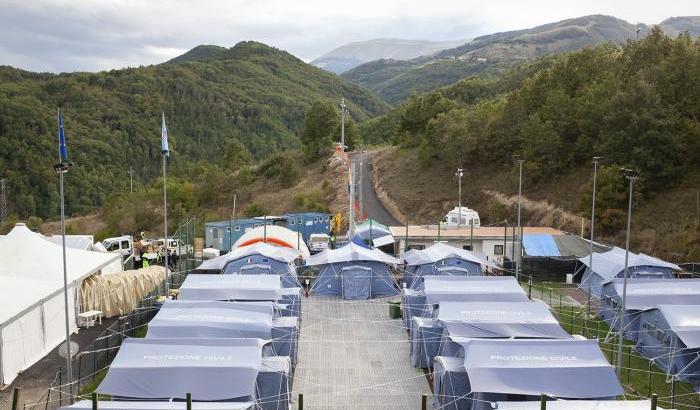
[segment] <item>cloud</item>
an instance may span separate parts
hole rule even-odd
[[[357,0],[350,2],[332,2],[317,0],[218,1],[152,0],[0,0],[0,64],[16,66],[36,71],[92,71],[159,63],[178,55],[197,45],[208,44],[231,46],[242,40],[257,40],[286,50],[308,61],[344,43],[385,37],[442,40],[464,39],[492,32],[529,27],[539,24],[587,14],[610,14],[635,22],[656,23],[672,15],[688,15],[695,11],[695,2],[683,0],[666,3],[591,0],[587,2],[493,0],[489,2],[397,0],[393,1]]]

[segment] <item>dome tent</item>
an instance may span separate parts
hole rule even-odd
[[[309,258],[306,266],[321,266],[320,271],[312,287],[311,292],[320,295],[326,295],[341,296],[346,299],[366,299],[394,295],[398,293],[398,287],[389,270],[388,265],[395,266],[399,263],[397,259],[377,249],[368,249],[354,243],[350,243],[340,248],[324,251]]]
[[[412,289],[416,289],[421,287],[423,283],[422,277],[426,275],[451,276],[482,276],[484,267],[498,268],[495,264],[487,260],[485,256],[468,250],[458,248],[442,243],[437,243],[423,250],[412,250],[407,252],[404,256],[404,260],[406,264],[406,271],[404,275],[404,280],[408,288]]]
[[[249,230],[244,234],[233,244],[232,249],[241,248],[257,243],[262,242],[281,247],[295,249],[299,251],[304,259],[308,259],[310,255],[310,251],[304,242],[300,232],[295,232],[284,227],[273,225],[265,225]]]

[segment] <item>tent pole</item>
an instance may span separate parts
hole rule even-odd
[[[162,155],[163,177],[163,196],[164,206],[163,211],[164,221],[164,249],[163,247],[164,255],[164,294],[167,298],[169,285],[168,284],[169,253],[168,244],[168,231],[167,208],[167,175],[166,171],[167,167],[167,155],[164,154]]]
[[[593,157],[594,172],[593,176],[592,199],[591,224],[590,225],[590,248],[589,265],[589,269],[593,272],[592,268],[593,262],[593,252],[594,248],[593,246],[594,234],[595,212],[596,190],[597,168],[598,162],[602,157]],[[588,287],[587,314],[589,317],[591,313],[591,283],[589,280]]]
[[[69,310],[68,287],[66,253],[65,230],[65,211],[64,188],[64,174],[67,170],[67,167],[59,170],[61,226],[62,246],[63,270],[64,294],[64,306],[65,328],[66,341],[65,339],[66,352],[67,381],[69,389],[69,403],[72,403],[73,392],[72,379],[72,358],[70,340],[70,329]]]
[[[630,239],[633,187],[634,181],[640,177],[629,174],[625,176],[629,181],[629,195],[627,221],[626,247],[625,250],[625,267],[623,273],[623,289],[620,310],[620,318],[619,337],[617,357],[617,368],[618,378],[621,378],[622,374],[622,367],[623,365],[622,358],[624,339],[625,317],[627,286],[629,274],[629,253]]]

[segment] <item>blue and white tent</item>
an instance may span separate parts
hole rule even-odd
[[[320,266],[320,270],[310,291],[317,295],[323,295],[340,296],[346,299],[367,299],[394,295],[398,293],[398,286],[389,269],[390,266],[395,266],[399,263],[397,259],[377,249],[368,249],[354,243],[350,243],[340,248],[323,251],[311,257],[308,261],[307,266]]]
[[[172,401],[126,401],[100,400],[98,404],[98,409],[115,410],[182,410],[184,403]],[[192,404],[192,410],[254,410],[258,409],[257,405],[253,402],[208,402],[194,401]],[[81,400],[71,405],[60,407],[59,410],[92,410],[92,401],[88,400]]]
[[[651,400],[548,400],[547,405],[547,410],[647,410],[651,409]],[[503,410],[541,410],[541,405],[539,401],[510,402],[497,402],[494,409]],[[656,409],[663,410],[662,407],[657,406]]]
[[[471,251],[458,248],[442,243],[437,243],[423,250],[411,250],[405,253],[404,257],[404,261],[406,265],[406,271],[404,274],[404,281],[409,289],[420,289],[423,283],[422,277],[426,275],[449,276],[482,276],[484,267],[498,268],[495,264],[487,260],[485,256]]]
[[[700,279],[676,279],[672,280],[662,279],[636,279],[628,281],[625,308],[625,336],[632,341],[637,341],[640,312],[663,304],[674,305],[700,305]],[[623,291],[623,279],[616,279],[603,287],[602,295],[597,314],[614,329],[619,330],[621,300]]]
[[[434,312],[441,302],[488,302],[492,301],[503,302],[529,302],[527,295],[514,277],[506,276],[424,276],[424,290],[403,289],[402,300],[404,326],[409,329],[413,317],[429,318],[434,316]]]
[[[641,353],[652,360],[669,374],[679,379],[700,385],[700,305],[660,305],[655,308],[640,312],[637,342],[636,348]]]
[[[240,274],[259,275],[269,274],[280,275],[283,287],[300,287],[295,262],[300,260],[301,254],[298,250],[285,247],[274,246],[264,242],[258,242],[247,246],[236,248],[224,255],[205,261],[197,267],[196,271],[207,273]]]
[[[371,219],[369,219],[364,222],[355,226],[353,238],[351,238],[351,242],[366,248],[375,247],[383,247],[394,244],[394,238],[388,227]]]
[[[461,343],[462,351],[460,357],[449,357],[439,356],[435,358],[434,383],[434,408],[454,410],[493,410],[492,403],[508,401],[515,395],[520,400],[540,400],[540,394],[553,398],[574,399],[613,399],[624,392],[615,374],[614,369],[608,362],[595,340],[524,340],[506,339],[502,340],[468,339]]]
[[[301,318],[300,301],[301,288],[282,288],[280,275],[232,275],[210,274],[192,274],[187,277],[180,287],[179,300],[194,301],[272,301],[283,305],[282,316],[293,316]]]
[[[187,392],[200,401],[212,401],[255,402],[264,409],[277,410],[287,409],[289,398],[289,374],[291,365],[288,357],[271,356],[266,358],[263,353],[264,341],[256,339],[146,339],[131,338],[124,341],[101,384],[97,387],[97,393],[110,395],[117,399],[166,400],[172,399],[185,400]]]
[[[592,296],[601,297],[602,293],[602,289],[604,285],[611,282],[616,278],[624,278],[625,264],[625,250],[616,247],[609,251],[602,253],[593,253],[592,271],[590,265],[590,255],[577,259],[586,266],[581,281],[580,288],[587,292],[590,287]],[[681,270],[679,266],[645,254],[635,254],[630,252],[628,259],[629,278],[665,279],[674,279],[673,271]]]
[[[298,319],[294,317],[273,318],[274,307],[272,302],[194,302],[171,300],[165,302],[156,315],[149,323],[146,338],[252,338],[268,340],[275,356],[289,356],[293,364],[297,362]]]
[[[433,359],[436,355],[447,356],[455,356],[459,340],[466,338],[528,338],[533,339],[546,338],[572,338],[562,327],[544,302],[442,302],[436,318],[422,318],[414,317],[411,329],[411,360],[414,367],[423,368],[432,367]]]

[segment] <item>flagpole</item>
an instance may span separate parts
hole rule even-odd
[[[167,140],[167,130],[165,122],[164,113],[162,115],[162,151],[161,149],[162,156],[163,178],[163,199],[164,203],[163,207],[164,225],[164,255],[165,253],[164,262],[164,295],[168,297],[168,261],[169,263],[168,237],[167,202],[167,158],[169,154],[169,150]]]
[[[64,189],[64,175],[69,169],[71,164],[67,160],[67,152],[65,148],[65,139],[61,115],[59,107],[58,113],[59,119],[59,163],[54,166],[54,170],[59,174],[60,196],[60,208],[61,226],[62,248],[63,274],[64,296],[65,335],[67,381],[69,393],[69,402],[73,403],[73,396],[72,357],[70,341],[70,325],[67,268],[66,248],[65,235],[65,212]]]

